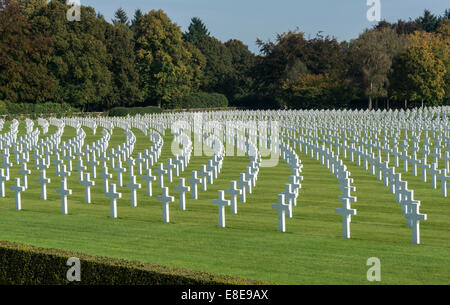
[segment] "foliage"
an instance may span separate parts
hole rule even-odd
[[[248,93],[251,89],[253,85],[252,77],[252,73],[255,63],[255,56],[242,41],[233,39],[226,42],[225,45],[229,52],[231,56],[231,61],[234,72],[230,74],[225,83],[225,94],[228,98],[232,98],[238,95],[244,95]]]
[[[204,23],[202,22],[200,18],[196,17],[193,17],[190,24],[187,32],[183,33],[183,40],[193,44],[196,45],[201,41],[203,37],[207,36],[211,35],[210,34]]]
[[[32,26],[18,3],[13,0],[5,0],[0,2],[0,31],[1,35],[0,44],[0,99],[6,99],[15,102],[42,102],[52,99],[55,91],[56,82],[47,72],[47,65],[52,48],[52,39],[41,34],[35,29]]]
[[[160,106],[165,102],[175,99],[180,98],[191,91],[191,86],[194,76],[194,70],[187,65],[192,55],[185,47],[181,38],[182,34],[180,28],[170,20],[164,12],[160,10],[153,10],[142,17],[135,34],[136,44],[136,53],[137,63],[140,74],[140,84],[146,100],[151,100],[155,102]]]
[[[426,101],[426,105],[435,105],[441,103],[445,93],[445,80],[446,68],[445,63],[448,63],[450,50],[449,45],[444,42],[441,36],[432,33],[422,32],[416,32],[408,37],[408,47],[396,60],[394,66],[394,71],[391,76],[393,87],[393,96],[407,100]]]
[[[127,14],[123,9],[124,8],[120,8],[116,10],[114,16],[113,23],[119,23],[128,26],[129,24],[129,20]]]
[[[139,75],[136,64],[133,41],[129,37],[129,30],[127,26],[121,23],[117,23],[112,26],[108,26],[106,30],[105,36],[108,54],[111,54],[111,61],[109,67],[109,71],[112,72],[112,89],[106,98],[106,104],[108,110],[113,106],[123,105],[124,106],[131,106],[142,101],[142,95],[139,86]]]
[[[357,67],[358,78],[365,96],[369,98],[368,108],[372,110],[372,101],[374,98],[387,97],[389,84],[388,74],[391,72],[393,58],[403,50],[405,46],[405,39],[396,33],[393,29],[387,28],[366,30],[358,39],[351,42],[350,49],[354,66]]]
[[[139,114],[144,114],[161,113],[163,110],[161,108],[154,106],[147,106],[145,107],[134,107],[130,108],[122,107],[118,107],[112,108],[109,114],[111,116],[126,116],[128,115],[133,116]]]
[[[0,248],[0,284],[31,285],[56,285],[80,284],[87,285],[187,285],[260,284],[264,282],[210,274],[203,272],[177,268],[172,268],[151,264],[96,256],[53,249],[48,249],[10,242],[0,241]],[[82,270],[80,282],[68,282],[66,275],[68,268],[66,262],[71,257],[79,257]]]
[[[201,86],[201,90],[208,92],[214,92],[225,93],[225,84],[232,73],[234,73],[232,63],[231,54],[225,45],[219,40],[213,37],[205,36],[196,44],[196,46],[206,58],[206,65],[202,68],[203,73]]]
[[[36,104],[26,103],[20,103],[5,101],[0,101],[0,114],[31,114],[35,115],[46,114],[54,114],[59,115],[70,114],[79,110],[72,108],[68,103],[57,103],[49,102]]]
[[[226,96],[222,94],[216,93],[197,92],[186,96],[179,100],[172,108],[180,108],[184,109],[199,108],[219,108],[228,106],[228,100]]]

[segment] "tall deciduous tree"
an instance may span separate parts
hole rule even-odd
[[[405,98],[405,108],[407,99],[423,102],[423,106],[425,101],[427,105],[435,105],[441,102],[445,93],[445,80],[446,68],[444,62],[448,60],[448,55],[450,50],[439,35],[420,31],[408,36],[409,44],[405,52],[400,54],[394,65],[394,71],[392,74],[392,79],[393,95],[398,98]]]
[[[51,53],[52,39],[41,34],[33,29],[27,18],[23,9],[17,1],[11,0],[2,0],[0,3],[0,31],[1,35],[0,42],[0,99],[6,99],[13,102],[27,102],[31,103],[42,102],[53,99],[56,84],[54,79],[48,74],[47,67],[47,62]]]
[[[98,19],[94,9],[90,7],[81,7],[82,18],[80,22],[67,22],[66,16],[67,6],[57,1],[52,1],[31,19],[34,28],[47,36],[54,37],[54,52],[50,59],[48,66],[49,72],[58,80],[58,86],[54,96],[56,101],[69,103],[84,110],[97,109],[101,108],[112,88],[111,84],[112,76],[108,69],[111,59],[107,51],[105,40],[105,32],[108,25],[105,21]]]
[[[350,50],[354,67],[356,67],[359,73],[358,77],[361,82],[361,86],[365,96],[368,98],[368,110],[373,108],[373,98],[387,97],[389,82],[388,75],[391,71],[393,58],[403,50],[405,46],[405,42],[401,35],[399,35],[391,28],[384,27],[380,29],[367,30],[357,39],[352,41],[350,45]]]
[[[142,17],[135,34],[136,44],[136,55],[140,76],[140,83],[146,100],[153,100],[160,106],[183,96],[191,91],[190,85],[193,77],[187,64],[192,56],[185,47],[182,40],[182,33],[179,27],[171,21],[165,13],[161,10],[153,10]]]

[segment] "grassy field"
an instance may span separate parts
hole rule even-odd
[[[450,284],[450,199],[441,197],[439,189],[432,190],[430,184],[420,182],[420,178],[405,174],[410,188],[415,190],[415,198],[422,201],[421,212],[428,214],[428,221],[421,223],[421,245],[411,244],[411,231],[394,197],[383,184],[361,167],[345,162],[355,179],[358,201],[351,205],[359,211],[352,219],[351,230],[352,238],[348,240],[341,237],[342,218],[334,209],[342,205],[337,199],[339,193],[337,180],[325,167],[305,154],[298,153],[302,160],[304,180],[293,218],[286,220],[287,233],[277,232],[277,213],[270,205],[276,202],[278,193],[282,192],[290,174],[287,164],[280,160],[278,167],[261,168],[256,187],[245,203],[239,203],[237,216],[226,211],[226,228],[218,228],[217,206],[212,204],[212,199],[217,197],[217,191],[228,188],[231,180],[237,180],[248,164],[248,157],[226,157],[219,177],[204,193],[199,189],[199,200],[194,200],[187,194],[187,211],[179,211],[177,198],[170,208],[170,224],[162,223],[162,204],[155,199],[160,192],[154,182],[154,197],[145,197],[144,180],[137,178],[142,187],[138,192],[138,208],[131,207],[130,194],[126,188],[118,188],[124,194],[118,202],[118,219],[109,219],[109,200],[102,194],[102,181],[98,178],[92,190],[92,204],[84,204],[84,188],[77,183],[77,173],[73,172],[67,183],[73,194],[68,198],[69,216],[60,213],[60,198],[55,191],[59,186],[53,165],[46,173],[53,181],[48,187],[48,201],[39,200],[40,186],[35,180],[39,175],[30,162],[28,166],[33,171],[29,178],[29,189],[22,194],[22,211],[14,210],[14,195],[9,189],[12,181],[6,182],[7,198],[0,198],[0,240],[14,241],[43,247],[58,248],[98,255],[149,262],[162,265],[195,269],[213,273],[237,276],[283,284],[372,284],[366,280],[367,258],[378,257],[381,261],[381,284]],[[134,155],[149,147],[150,141],[138,130],[133,130],[137,138]],[[198,170],[210,157],[193,157],[183,176],[190,176],[192,170]],[[171,155],[171,135],[167,132],[160,162],[165,162]],[[125,141],[125,133],[116,128],[110,143],[110,149]],[[100,127],[95,137],[90,129],[84,128],[87,134],[85,145],[101,137]],[[75,129],[66,126],[63,140],[75,137]],[[25,134],[25,124],[21,122],[20,133]],[[18,177],[16,165],[11,177]],[[49,134],[55,133],[56,129],[53,125],[49,130]],[[128,182],[128,173],[124,174],[124,184]],[[178,197],[171,186],[170,195]],[[4,132],[8,130],[10,124],[6,122]]]

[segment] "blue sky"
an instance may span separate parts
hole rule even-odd
[[[255,42],[257,37],[265,41],[274,39],[277,33],[281,33],[297,28],[308,35],[315,36],[316,32],[323,31],[326,35],[334,36],[341,41],[356,38],[364,29],[375,25],[366,19],[366,13],[369,8],[366,3],[367,0],[211,0],[81,0],[81,4],[92,6],[98,11],[102,13],[109,22],[113,18],[115,9],[122,7],[131,18],[136,8],[141,8],[144,13],[152,9],[163,9],[174,22],[186,30],[192,17],[200,17],[207,26],[212,35],[223,41],[231,39],[238,39],[246,43],[253,52],[258,52]],[[450,7],[449,1],[445,0],[381,0],[381,18],[390,21],[401,19],[415,18],[421,15],[426,8],[441,16],[445,9]]]

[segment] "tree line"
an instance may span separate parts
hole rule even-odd
[[[422,16],[414,20],[400,20],[394,23],[382,21],[350,41],[338,42],[335,38],[318,33],[315,37],[307,37],[298,29],[277,35],[275,41],[256,41],[261,54],[256,55],[240,40],[232,39],[224,43],[213,36],[200,18],[193,17],[186,33],[161,10],[152,10],[146,13],[138,9],[130,19],[123,9],[118,9],[113,20],[109,22],[91,7],[81,6],[81,22],[68,22],[66,15],[68,7],[63,0],[0,0],[0,99],[9,103],[27,103],[36,104],[50,102],[69,105],[82,111],[103,111],[118,106],[129,107],[155,105],[164,108],[192,108],[196,105],[217,106],[213,102],[235,106],[256,109],[268,109],[379,108],[442,105],[450,105],[450,10],[446,10],[442,16],[437,16],[426,10]]]

